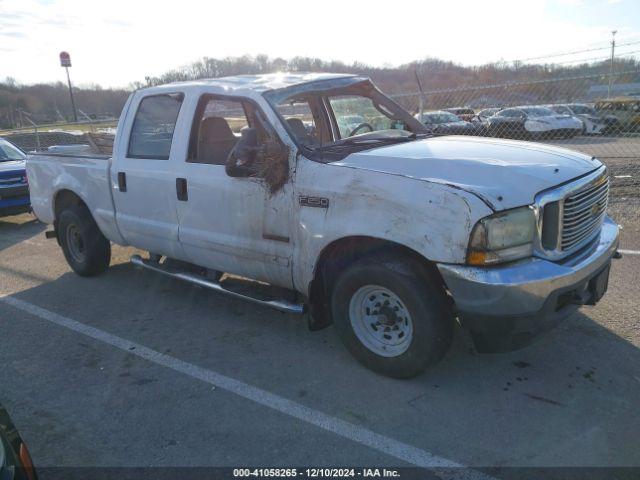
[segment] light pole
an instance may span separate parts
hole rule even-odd
[[[62,51],[59,55],[61,66],[65,68],[67,77],[70,96],[71,103],[72,107],[74,122],[77,123],[78,119],[77,114],[73,92],[68,68],[71,67],[71,63],[70,56],[68,52]]]
[[[615,35],[617,32],[617,30],[613,30],[612,33],[611,49],[610,70],[608,87],[608,91],[607,98],[611,98],[611,94],[613,79],[614,62],[615,42]]]
[[[419,96],[419,107],[418,118],[419,122],[423,123],[423,115],[425,100],[425,96],[420,79],[419,77],[417,67],[414,71],[415,76],[420,93]]]

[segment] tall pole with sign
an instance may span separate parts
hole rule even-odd
[[[77,114],[73,92],[68,68],[71,67],[71,63],[70,56],[68,52],[63,51],[59,53],[60,62],[61,66],[65,68],[67,77],[70,96],[71,103],[72,107],[74,122],[78,122]]]

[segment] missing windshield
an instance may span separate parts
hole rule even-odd
[[[264,95],[277,113],[290,135],[297,145],[312,156],[316,153],[360,150],[374,147],[384,144],[412,140],[419,134],[426,134],[425,128],[407,112],[379,91],[370,81],[355,76],[326,81],[315,82],[267,92]]]

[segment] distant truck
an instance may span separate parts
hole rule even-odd
[[[423,125],[382,93],[365,77],[331,74],[273,74],[176,83],[139,90],[130,96],[120,117],[112,156],[58,151],[30,154],[27,164],[34,212],[40,220],[50,224],[71,268],[84,277],[104,272],[110,264],[111,243],[134,246],[149,252],[149,258],[131,257],[134,265],[287,312],[302,313],[308,309],[311,330],[334,324],[344,344],[361,363],[378,372],[395,377],[411,377],[442,358],[450,343],[456,318],[469,329],[480,351],[501,351],[520,347],[585,304],[596,304],[606,292],[611,259],[618,245],[618,227],[606,214],[609,184],[607,170],[599,160],[577,152],[525,142],[457,136],[429,137]],[[285,292],[279,297],[269,297],[237,291],[220,279],[221,271],[268,283]]]
[[[26,174],[26,154],[16,146],[4,139],[0,138],[0,217],[10,215],[14,215],[30,211],[30,201],[27,177]]]

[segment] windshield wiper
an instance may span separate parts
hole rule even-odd
[[[323,146],[313,147],[314,151],[319,151],[338,150],[343,148],[364,147],[370,146],[372,147],[387,144],[400,143],[417,139],[418,138],[422,138],[422,135],[417,135],[416,133],[412,133],[406,136],[380,137],[359,138],[357,137],[348,138],[336,144],[332,144]]]

